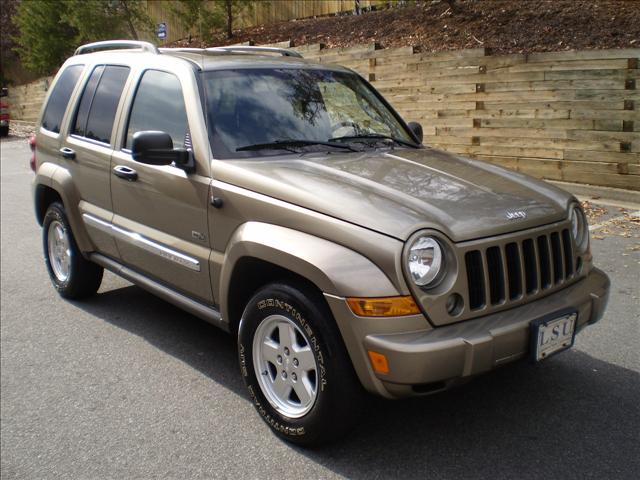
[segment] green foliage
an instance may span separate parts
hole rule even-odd
[[[149,33],[153,31],[153,25],[147,14],[144,2],[140,0],[66,0],[67,9],[62,18],[67,23],[77,32],[75,40],[77,44],[101,40],[120,38],[139,39],[139,31]]]
[[[249,13],[253,11],[254,7],[257,2],[254,0],[219,0],[215,2],[221,5],[224,10],[226,21],[227,38],[232,38],[233,34],[233,21],[243,14]],[[263,1],[262,3],[267,3]]]
[[[179,18],[184,29],[190,31],[207,43],[211,42],[215,31],[220,29],[225,28],[228,38],[233,37],[233,23],[240,15],[251,12],[257,2],[256,0],[173,0],[166,2],[170,12]]]
[[[214,30],[221,28],[224,24],[224,17],[222,11],[217,5],[218,2],[211,2],[208,0],[173,0],[166,3],[171,14],[177,17],[183,28],[198,36],[202,40],[209,43],[213,37]]]
[[[25,67],[40,74],[49,74],[58,66],[81,44],[101,40],[120,38],[138,38],[141,33],[151,32],[154,26],[147,14],[145,0],[29,0],[20,2],[12,19],[20,33],[13,38],[18,45],[16,49]]]
[[[68,8],[66,3],[53,0],[31,0],[21,2],[18,6],[12,21],[18,26],[19,34],[13,38],[18,45],[16,49],[24,66],[30,70],[40,74],[49,74],[53,68],[61,63],[73,50],[73,40],[77,32],[62,19]]]

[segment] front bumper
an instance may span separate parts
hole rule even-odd
[[[326,296],[336,319],[361,382],[370,391],[386,397],[396,398],[441,390],[470,377],[523,357],[529,353],[529,325],[532,321],[571,307],[578,311],[577,332],[601,319],[608,300],[610,281],[604,272],[594,267],[585,278],[544,298],[509,310],[447,326],[425,329],[424,316],[420,329],[411,327],[417,325],[415,317],[388,319],[367,319],[353,315],[344,302],[337,297]],[[368,349],[383,354],[388,358],[389,374],[378,374],[373,371],[367,359]],[[396,329],[406,333],[391,333],[388,325],[383,327],[381,320],[390,320],[390,324],[403,327]]]

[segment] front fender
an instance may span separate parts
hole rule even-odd
[[[394,296],[400,294],[389,279],[378,267],[365,257],[356,252],[336,243],[285,227],[258,222],[247,222],[238,228],[230,239],[222,266],[220,281],[220,307],[225,319],[228,308],[228,291],[232,275],[238,260],[244,257],[254,257],[277,265],[305,278],[314,284],[324,293],[345,297],[349,296],[358,297]]]

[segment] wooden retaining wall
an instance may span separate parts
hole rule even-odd
[[[425,143],[438,148],[488,161],[541,178],[640,190],[640,93],[637,88],[640,78],[639,62],[640,49],[594,50],[493,56],[484,48],[423,54],[415,47],[379,49],[374,44],[346,49],[322,49],[320,44],[298,48],[306,58],[324,63],[335,62],[352,68],[370,80],[407,121],[415,120],[423,123]]]
[[[36,121],[48,89],[54,77],[43,77],[33,82],[27,84],[16,86],[11,86],[8,90],[9,94],[6,98],[6,101],[9,105],[9,109],[12,120],[17,120],[22,122],[33,123]]]
[[[492,56],[483,48],[422,54],[416,46],[381,50],[374,44],[342,49],[326,49],[317,44],[294,48],[308,59],[322,63],[338,63],[352,68],[371,81],[407,121],[416,120],[423,124],[426,144],[449,151],[488,161],[541,178],[622,188],[640,190],[640,93],[638,89],[640,49],[598,50]],[[11,89],[9,99],[12,119],[35,121],[51,77]],[[289,48],[289,41],[274,45]]]

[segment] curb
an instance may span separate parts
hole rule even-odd
[[[640,191],[629,190],[610,187],[598,186],[586,184],[579,184],[566,182],[546,180],[546,181],[575,195],[589,198],[590,199],[598,199],[609,200],[640,205]]]

